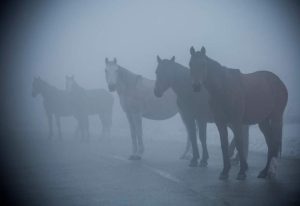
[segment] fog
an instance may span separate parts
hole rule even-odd
[[[39,76],[54,86],[64,90],[65,84],[65,75],[74,75],[78,83],[85,88],[107,88],[104,75],[105,57],[111,58],[116,57],[119,65],[151,79],[155,79],[155,70],[157,65],[156,54],[163,58],[170,58],[174,55],[178,63],[187,66],[190,57],[189,50],[190,46],[200,49],[203,44],[206,48],[208,56],[216,60],[227,67],[238,68],[245,73],[260,70],[270,70],[277,74],[287,85],[289,92],[289,99],[285,117],[293,119],[300,119],[298,81],[300,64],[299,21],[296,5],[292,3],[252,1],[248,2],[232,1],[228,2],[212,1],[66,1],[51,1],[37,4],[31,3],[13,6],[13,11],[5,18],[3,52],[5,50],[4,67],[6,67],[4,92],[7,96],[4,109],[10,121],[5,125],[13,129],[28,130],[42,130],[47,131],[47,124],[42,104],[42,97],[32,98],[31,93],[33,77]],[[178,114],[174,118],[160,122],[144,120],[145,136],[152,138],[152,131],[160,131],[163,137],[178,136],[179,139],[185,139],[185,130]],[[117,135],[121,132],[125,136],[129,136],[128,124],[119,104],[118,97],[114,94],[115,100],[113,116],[113,133]],[[64,118],[62,122],[62,130],[69,132],[74,130],[76,121],[71,118]],[[100,131],[100,123],[97,117],[91,117],[91,130],[97,135]]]
[[[0,64],[1,70],[0,93],[1,97],[0,152],[0,205],[105,205],[200,205],[286,205],[299,203],[300,113],[300,94],[299,90],[300,64],[300,8],[296,1],[263,1],[259,0],[245,1],[160,0],[104,1],[33,1],[11,1],[0,7]],[[149,79],[156,79],[155,71],[158,64],[157,55],[162,59],[169,59],[174,55],[176,62],[188,67],[191,45],[198,51],[205,45],[207,56],[227,67],[239,69],[243,74],[261,70],[273,71],[286,85],[289,93],[288,102],[284,115],[282,158],[279,160],[277,181],[268,181],[256,178],[266,162],[267,150],[265,141],[257,126],[250,127],[248,180],[242,183],[234,179],[238,173],[238,166],[232,165],[230,181],[219,181],[218,177],[223,165],[218,131],[213,123],[208,125],[207,138],[209,157],[208,165],[191,168],[187,166],[193,161],[178,160],[184,149],[187,133],[179,114],[168,119],[157,121],[143,118],[143,135],[145,151],[142,157],[141,143],[137,141],[140,151],[132,146],[129,125],[125,114],[121,109],[118,95],[113,91],[114,100],[111,137],[107,138],[101,135],[102,126],[98,116],[90,116],[90,141],[85,142],[75,137],[77,123],[74,117],[61,117],[62,139],[59,139],[55,122],[53,123],[54,134],[51,140],[46,137],[49,131],[42,96],[32,97],[33,79],[38,76],[55,87],[66,90],[65,76],[73,76],[80,86],[86,89],[108,88],[105,78],[106,57],[112,62],[115,57],[120,66]],[[202,148],[198,147],[203,161]],[[273,158],[270,164],[275,167]]]

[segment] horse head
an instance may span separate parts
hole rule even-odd
[[[175,59],[174,55],[170,60],[166,59],[162,60],[158,55],[157,58],[158,65],[155,74],[156,72],[156,80],[155,82],[154,93],[156,97],[162,97],[163,93],[168,89],[170,88],[173,80],[173,77],[174,73],[172,68],[174,67]]]
[[[108,87],[109,91],[113,92],[114,91],[115,91],[117,87],[118,77],[118,69],[119,67],[117,63],[117,59],[115,57],[113,61],[109,61],[108,58],[105,58],[105,63],[106,65],[105,70],[105,74],[106,80]]]
[[[189,63],[190,70],[190,74],[192,79],[192,83],[193,89],[195,92],[200,92],[201,88],[207,77],[207,60],[206,51],[204,47],[201,48],[201,51],[195,51],[194,47],[191,47],[190,50],[191,57]]]
[[[34,77],[32,85],[32,97],[35,97],[42,92],[42,81],[40,77]]]
[[[75,84],[76,84],[74,76],[73,75],[71,76],[65,76],[65,87],[66,91],[69,91],[70,92]]]

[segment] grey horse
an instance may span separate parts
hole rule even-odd
[[[130,127],[132,142],[132,155],[128,158],[131,160],[136,160],[140,159],[144,151],[144,146],[142,136],[142,117],[153,120],[164,120],[173,117],[178,111],[176,103],[176,96],[173,91],[168,91],[163,98],[158,98],[154,96],[153,91],[155,82],[132,72],[118,65],[115,57],[113,61],[109,61],[106,57],[105,62],[106,66],[105,71],[106,79],[110,92],[116,91],[119,97],[121,106],[127,117]]]
[[[49,128],[49,132],[48,137],[52,139],[53,133],[53,116],[55,117],[58,133],[59,138],[62,138],[60,118],[63,117],[70,117],[72,116],[76,118],[78,122],[78,128],[81,128],[80,123],[81,121],[78,116],[75,115],[75,109],[72,105],[72,101],[71,101],[70,97],[66,91],[56,88],[45,81],[39,77],[37,78],[35,77],[32,84],[32,96],[35,97],[40,94],[43,98],[43,104],[46,114]]]
[[[198,165],[199,154],[197,142],[196,127],[196,123],[199,130],[199,137],[201,142],[202,148],[202,158],[200,162],[200,166],[207,166],[207,161],[209,157],[207,149],[206,138],[206,129],[207,123],[211,123],[215,121],[209,105],[209,96],[208,92],[204,88],[200,93],[196,93],[192,91],[192,80],[189,73],[189,69],[175,62],[175,57],[173,56],[170,60],[166,59],[162,60],[158,55],[157,58],[158,65],[156,71],[156,80],[155,85],[154,92],[157,97],[162,97],[165,92],[170,88],[176,93],[177,97],[177,103],[181,117],[187,130],[188,136],[191,142],[193,153],[193,157],[189,165],[193,167]],[[248,144],[249,129],[247,125],[243,129],[243,134],[246,140],[245,142],[246,146],[248,149]],[[245,151],[248,153],[248,150]]]
[[[86,133],[81,135],[89,137],[89,132],[88,125],[89,127],[88,116],[91,115],[98,115],[101,121],[102,125],[102,137],[108,137],[110,136],[112,121],[112,114],[114,99],[112,95],[107,90],[103,89],[86,89],[82,87],[75,81],[74,76],[66,76],[66,90],[74,101],[72,103],[76,109],[78,115],[82,116],[83,122],[79,125],[83,126],[82,130]]]

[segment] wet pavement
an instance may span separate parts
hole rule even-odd
[[[44,134],[28,132],[21,135],[15,135],[6,141],[1,141],[1,182],[2,204],[9,199],[7,204],[34,205],[126,205],[130,206],[139,205],[220,205],[230,206],[239,205],[300,205],[300,160],[282,157],[279,162],[278,175],[276,180],[267,180],[255,178],[259,172],[265,165],[266,155],[262,153],[249,152],[249,169],[246,181],[239,181],[235,179],[238,171],[237,165],[232,167],[229,180],[221,181],[217,178],[222,167],[221,152],[218,146],[209,146],[210,159],[207,168],[188,168],[188,161],[178,159],[184,148],[184,143],[165,139],[159,140],[145,139],[146,151],[142,160],[138,161],[127,160],[131,150],[130,139],[126,135],[99,140],[95,137],[88,142],[84,142],[68,137],[61,141],[56,139],[50,140],[43,138]],[[2,136],[2,140],[8,137]]]

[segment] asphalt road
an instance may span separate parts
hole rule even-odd
[[[146,150],[143,160],[137,161],[127,160],[131,150],[130,138],[126,136],[100,140],[93,138],[88,142],[84,142],[68,137],[61,141],[56,139],[50,141],[42,136],[46,135],[30,132],[14,135],[2,135],[1,148],[1,205],[65,205],[89,205],[136,206],[147,205],[151,206],[168,205],[176,206],[181,205],[223,205],[227,206],[242,205],[281,205],[300,205],[300,160],[280,158],[277,180],[265,180],[256,178],[259,171],[264,167],[266,155],[252,152],[249,155],[249,169],[246,181],[239,181],[235,179],[238,171],[238,166],[232,168],[229,180],[221,181],[217,178],[222,167],[221,154],[219,147],[209,146],[210,157],[208,168],[188,168],[188,161],[178,159],[184,147],[183,143],[170,140],[145,140]]]

